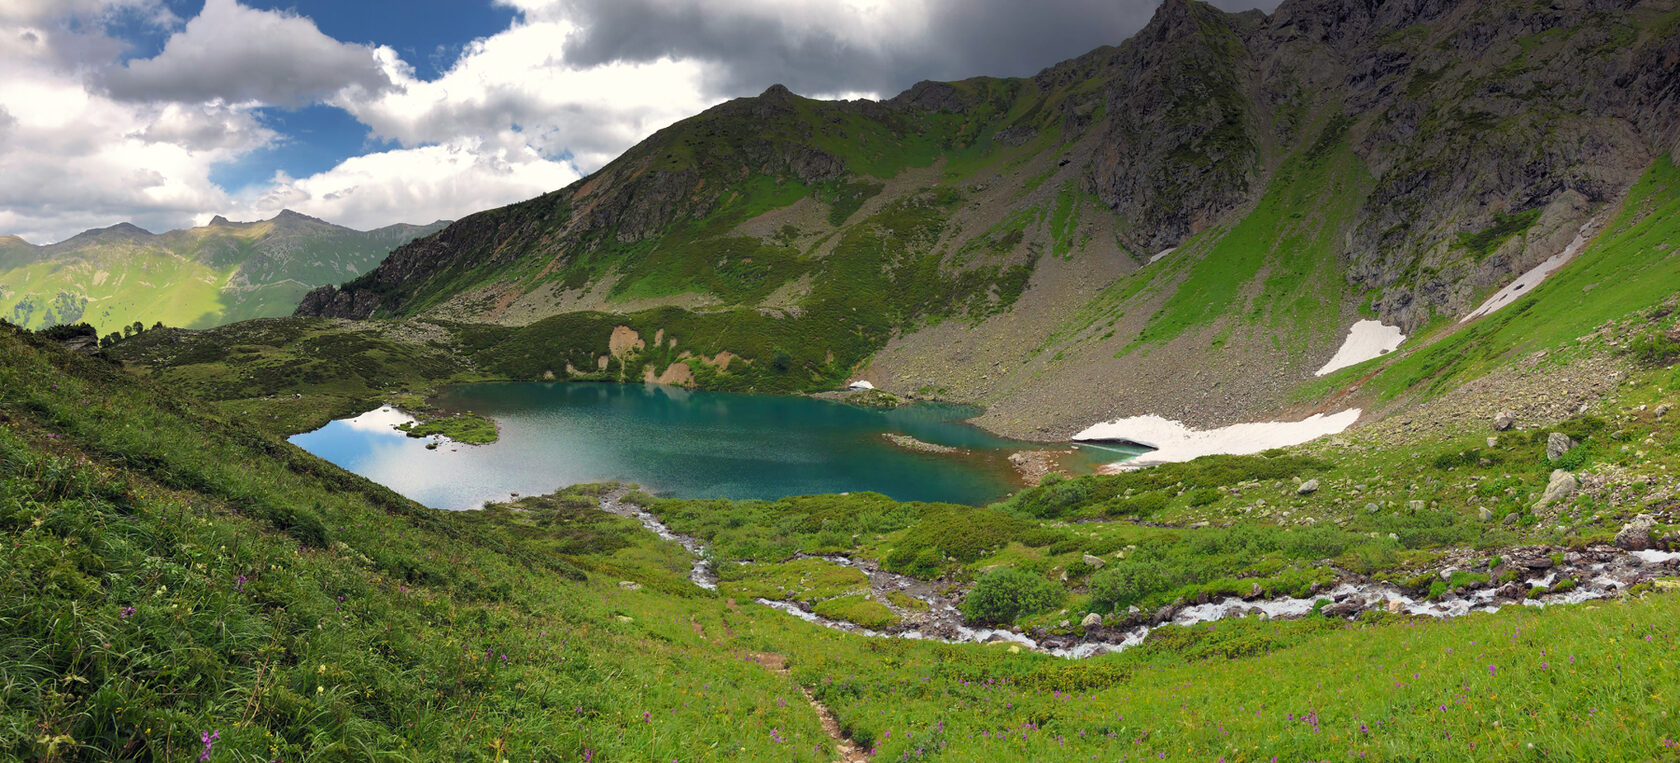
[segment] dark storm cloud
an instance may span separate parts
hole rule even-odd
[[[888,26],[869,39],[855,39],[856,30],[828,28],[730,2],[673,2],[669,0],[573,0],[566,5],[580,29],[567,43],[566,62],[583,67],[617,61],[642,62],[665,57],[702,59],[721,65],[720,80],[711,84],[719,93],[744,94],[778,81],[803,94],[873,91],[889,96],[922,79],[949,80],[981,75],[1022,76],[1104,45],[1116,45],[1145,26],[1159,2],[1149,0],[930,0],[927,29],[897,34]],[[1228,0],[1219,5],[1232,10],[1275,7],[1276,0],[1259,3]]]

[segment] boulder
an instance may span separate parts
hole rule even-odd
[[[1615,545],[1621,548],[1632,551],[1639,551],[1651,549],[1653,545],[1651,535],[1655,525],[1655,519],[1649,514],[1639,514],[1631,521],[1623,526],[1615,537]]]
[[[1549,461],[1555,463],[1562,459],[1567,453],[1578,445],[1572,438],[1560,432],[1553,432],[1548,436],[1546,454]]]
[[[1505,431],[1509,430],[1514,426],[1515,420],[1514,414],[1507,410],[1496,413],[1493,422],[1496,431]]]
[[[1412,512],[1416,512],[1425,510],[1427,505],[1425,501],[1419,500],[1410,500],[1408,503],[1408,509]]]
[[[1654,410],[1654,415],[1659,418],[1664,417],[1666,413],[1672,410],[1672,405],[1665,403],[1657,406]]]
[[[1547,437],[1547,455],[1549,459],[1556,459],[1561,458],[1582,444],[1563,432],[1550,432]]]
[[[1320,484],[1317,479],[1311,479],[1304,482],[1297,487],[1296,491],[1298,495],[1311,495],[1319,490]]]
[[[1344,618],[1351,618],[1358,615],[1364,608],[1363,602],[1351,598],[1342,602],[1329,605],[1320,610],[1325,617]]]
[[[1480,508],[1478,513],[1480,521],[1484,523],[1491,522],[1493,519],[1493,513],[1485,507]]]
[[[1520,521],[1521,515],[1516,512],[1509,512],[1502,520],[1502,524],[1506,526],[1514,526]]]
[[[1540,500],[1536,503],[1535,508],[1542,508],[1566,500],[1575,494],[1579,489],[1579,481],[1572,473],[1559,469],[1553,471],[1548,484]]]
[[[1102,625],[1102,616],[1093,612],[1086,615],[1081,621],[1081,626],[1088,629]]]
[[[621,581],[617,584],[621,589],[634,591],[636,590],[640,590],[642,586],[638,583],[633,581]]]
[[[1387,600],[1385,607],[1388,612],[1393,613],[1399,613],[1402,611],[1404,604],[1402,600],[1397,599]]]
[[[1157,626],[1171,621],[1177,611],[1176,605],[1165,605],[1156,611],[1151,620],[1151,626]]]
[[[1082,562],[1094,569],[1100,569],[1104,567],[1105,561],[1098,557],[1087,553],[1082,555]]]
[[[1251,586],[1250,590],[1246,598],[1251,599],[1259,599],[1264,595],[1264,591],[1259,582],[1254,582]]]
[[[1486,441],[1487,447],[1491,449],[1497,447],[1499,443],[1499,436],[1489,436]]]

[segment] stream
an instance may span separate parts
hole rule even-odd
[[[1680,552],[1626,551],[1606,544],[1575,551],[1541,546],[1504,549],[1508,569],[1522,571],[1519,578],[1504,584],[1486,583],[1430,601],[1411,596],[1396,586],[1342,571],[1343,581],[1302,598],[1230,597],[1165,606],[1151,613],[1136,609],[1104,617],[1102,624],[1085,628],[1084,635],[1048,632],[1040,627],[1029,634],[1016,629],[975,628],[965,624],[956,601],[941,592],[936,584],[885,570],[872,562],[836,555],[797,554],[795,558],[815,558],[863,571],[869,580],[870,598],[883,604],[903,622],[886,632],[820,616],[797,603],[759,598],[756,602],[828,628],[873,638],[903,638],[958,643],[1008,642],[1057,657],[1076,659],[1122,650],[1142,643],[1154,627],[1170,624],[1188,626],[1236,617],[1297,618],[1313,613],[1322,599],[1324,614],[1349,619],[1368,609],[1441,618],[1493,611],[1513,605],[1542,607],[1612,597],[1641,582],[1680,573]],[[622,500],[629,490],[621,487],[600,498],[603,511],[636,520],[660,538],[678,543],[694,557],[689,580],[704,589],[717,590],[717,578],[708,561],[706,545],[698,539],[675,532],[641,506]],[[1572,590],[1528,598],[1531,588],[1550,587],[1566,577],[1577,582]],[[927,609],[900,607],[886,593],[896,592],[926,603]],[[1486,554],[1467,557],[1460,569],[1486,569]]]

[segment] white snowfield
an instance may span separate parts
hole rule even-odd
[[[1240,455],[1254,454],[1268,449],[1296,445],[1324,436],[1342,432],[1355,423],[1362,413],[1361,409],[1350,409],[1334,414],[1316,414],[1301,421],[1244,423],[1210,430],[1194,430],[1178,422],[1153,415],[1126,418],[1094,425],[1073,436],[1074,441],[1123,441],[1155,449],[1133,460],[1111,465],[1105,469],[1127,469],[1164,463],[1188,461],[1202,456],[1219,454]]]
[[[1594,217],[1584,224],[1573,241],[1561,252],[1549,258],[1522,275],[1513,282],[1493,295],[1474,311],[1460,319],[1462,323],[1487,315],[1510,304],[1542,282],[1553,272],[1561,268],[1579,254],[1596,230],[1598,218]]]
[[[1175,251],[1177,247],[1170,247],[1157,253],[1150,257],[1147,264],[1152,264],[1166,257]]]
[[[1398,327],[1385,325],[1376,320],[1361,320],[1351,326],[1347,338],[1334,356],[1314,374],[1320,376],[1381,356],[1396,349],[1407,337]]]

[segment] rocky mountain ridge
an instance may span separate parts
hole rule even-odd
[[[523,325],[587,311],[640,317],[642,334],[665,326],[646,309],[769,314],[784,333],[818,345],[794,371],[816,386],[861,372],[895,389],[1070,418],[1039,390],[1045,381],[1108,383],[1127,398],[1102,413],[1167,409],[1212,423],[1277,410],[1331,353],[1348,325],[1363,315],[1418,334],[1468,312],[1489,292],[1564,248],[1591,218],[1614,206],[1651,163],[1680,150],[1680,13],[1674,2],[1573,2],[1289,0],[1272,13],[1226,13],[1192,0],[1167,0],[1138,36],[1023,78],[920,83],[889,101],[815,102],[776,87],[665,128],[586,180],[530,201],[479,214],[399,250],[367,277],[307,295],[299,314],[357,318],[404,315]],[[1166,381],[1211,368],[1231,409],[1196,414],[1196,392]],[[859,305],[834,296],[878,269],[888,274],[884,300]],[[716,337],[681,336],[699,352],[748,354]],[[859,326],[856,311],[874,306],[885,318]]]

